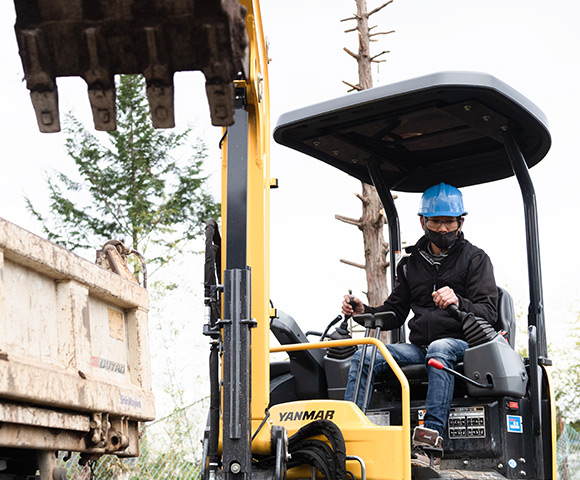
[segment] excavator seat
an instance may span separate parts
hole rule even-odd
[[[289,352],[290,361],[274,362],[270,363],[271,393],[271,403],[275,404],[281,401],[290,401],[317,398],[328,398],[326,377],[324,367],[324,351],[319,349]],[[278,311],[278,316],[271,320],[270,329],[278,341],[282,345],[301,343],[308,343],[308,339],[293,318],[282,311]]]
[[[513,300],[508,291],[498,286],[498,318],[494,328],[499,332],[505,332],[504,335],[510,346],[514,349],[515,343],[515,317]],[[422,364],[402,366],[402,371],[406,376],[410,384],[412,398],[414,393],[421,395],[425,393],[428,381],[427,366]],[[390,389],[398,385],[398,381],[392,372],[390,370],[377,376],[375,380],[375,389],[379,391],[384,391]],[[459,362],[454,369],[463,374],[463,362]],[[462,382],[456,382],[456,388],[463,388]],[[422,391],[422,393],[416,391],[418,390]]]

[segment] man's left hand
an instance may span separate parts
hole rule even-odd
[[[432,293],[433,300],[436,305],[440,308],[444,309],[453,304],[459,306],[459,300],[452,288],[445,286]]]

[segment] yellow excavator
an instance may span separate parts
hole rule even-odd
[[[555,479],[555,409],[547,368],[550,364],[546,344],[536,200],[528,169],[543,159],[552,144],[545,117],[537,107],[501,81],[487,75],[461,72],[441,73],[360,92],[282,115],[273,132],[278,142],[377,187],[388,221],[392,266],[402,256],[398,217],[391,191],[418,192],[441,181],[460,187],[486,183],[515,175],[522,191],[525,218],[530,300],[528,315],[529,355],[524,359],[513,350],[515,330],[513,305],[508,292],[501,290],[500,321],[502,335],[482,320],[460,311],[469,344],[464,363],[448,374],[458,376],[445,441],[445,451],[440,468],[411,468],[411,429],[423,421],[427,366],[399,368],[377,337],[351,338],[344,319],[336,317],[317,341],[311,343],[291,316],[275,308],[269,293],[269,244],[270,190],[278,186],[270,174],[270,124],[267,53],[258,0],[151,0],[91,1],[15,0],[17,15],[16,32],[25,73],[40,131],[49,132],[60,130],[56,76],[80,75],[86,80],[96,129],[115,129],[114,74],[144,73],[154,126],[165,128],[173,127],[173,73],[182,70],[203,70],[213,125],[223,125],[221,234],[216,220],[208,220],[206,231],[205,299],[206,321],[203,332],[210,341],[211,404],[203,444],[202,475],[204,480],[225,479],[232,480],[302,478],[353,479],[490,478]],[[376,380],[366,411],[342,399],[351,356],[358,347],[382,352],[393,374]],[[390,328],[386,318],[364,318],[367,332]],[[290,361],[269,361],[272,353],[287,352]],[[270,347],[270,333],[281,345]]]

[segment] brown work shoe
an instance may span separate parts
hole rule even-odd
[[[411,466],[416,467],[428,467],[435,468],[439,466],[443,455],[442,440],[437,431],[419,426],[414,429],[412,440],[411,462]]]

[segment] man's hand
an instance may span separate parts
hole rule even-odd
[[[433,300],[436,305],[440,308],[444,309],[453,304],[459,306],[459,300],[452,288],[445,286],[432,293]]]
[[[361,300],[351,295],[345,295],[342,305],[342,311],[343,315],[347,316],[351,316],[360,314],[364,313],[364,306]],[[354,309],[351,305],[351,303],[354,304]]]

